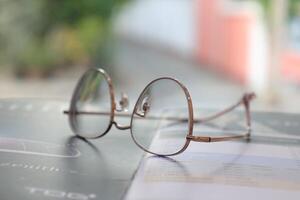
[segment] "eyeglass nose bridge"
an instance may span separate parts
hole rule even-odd
[[[113,121],[112,124],[115,125],[116,128],[120,130],[126,130],[131,129],[131,126],[130,125],[126,126],[127,125],[121,125],[119,124],[115,121]]]
[[[121,98],[118,103],[118,106],[116,102],[114,102],[114,109],[113,107],[114,112],[128,112],[129,103],[129,99],[127,94],[123,92],[121,94]],[[113,119],[111,123],[118,129],[121,130],[127,130],[131,128],[131,126],[129,125],[122,125],[116,122],[114,118],[115,118],[115,114],[113,112]],[[128,115],[127,113],[126,116]]]

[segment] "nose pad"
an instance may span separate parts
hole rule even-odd
[[[150,106],[148,102],[145,102],[142,107],[144,115],[146,115],[150,109]]]
[[[148,98],[145,98],[142,103],[142,104],[135,112],[135,114],[141,117],[146,117],[146,116],[148,113],[150,109],[150,105],[148,101]]]
[[[127,112],[128,110],[129,104],[129,100],[127,94],[126,94],[122,92],[121,95],[121,100],[117,103],[119,103],[119,107],[121,108],[116,108],[116,111],[123,112]]]
[[[146,116],[148,113],[150,109],[150,104],[148,102],[144,102],[142,106],[142,108],[141,113],[138,114],[142,117],[146,117]]]

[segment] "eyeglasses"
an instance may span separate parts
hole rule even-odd
[[[222,111],[200,119],[194,117],[192,100],[188,90],[182,83],[175,79],[168,77],[164,77],[153,80],[146,86],[139,96],[131,115],[126,112],[129,104],[127,95],[123,93],[120,101],[116,104],[113,85],[110,76],[102,69],[89,69],[80,79],[76,87],[71,100],[69,111],[64,111],[69,117],[69,121],[71,129],[77,136],[88,139],[100,138],[110,131],[113,124],[117,129],[124,130],[130,129],[132,139],[138,147],[149,153],[160,156],[173,156],[181,153],[186,150],[191,141],[198,142],[215,142],[250,138],[251,128],[250,101],[255,98],[255,93],[247,93],[235,104]],[[237,134],[230,134],[223,136],[197,136],[193,134],[194,124],[210,123],[214,120],[232,111],[239,106],[244,106],[245,112],[241,113],[245,118],[245,130]],[[121,125],[115,121],[115,116],[120,117],[131,117],[130,125]],[[151,144],[153,140],[165,141],[167,145],[160,146]]]

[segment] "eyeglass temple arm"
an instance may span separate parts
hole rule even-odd
[[[252,100],[256,97],[255,93],[251,92],[253,93],[248,93],[244,94],[240,101],[235,104],[232,106],[222,111],[208,117],[193,121],[196,123],[202,123],[210,121],[222,116],[230,112],[239,106],[243,104],[245,108],[246,114],[246,123],[248,131],[244,133],[245,134],[230,136],[210,137],[204,136],[197,136],[189,135],[186,137],[192,141],[201,142],[215,142],[232,140],[249,138],[251,134],[251,123],[250,104],[251,100]]]
[[[250,126],[251,126],[250,109],[250,104],[251,100],[252,100],[256,97],[255,93],[245,93],[241,99],[235,104],[225,109],[224,110],[214,114],[210,116],[199,119],[194,120],[194,123],[203,123],[208,122],[215,119],[220,117],[232,111],[239,106],[243,104],[245,108],[247,121],[247,125]]]

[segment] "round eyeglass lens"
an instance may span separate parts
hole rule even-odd
[[[184,90],[182,85],[174,79],[168,78],[162,78],[153,81],[146,87],[138,99],[133,112],[131,122],[131,133],[133,138],[137,145],[146,151],[153,154],[167,156],[174,155],[182,151],[188,143],[186,137],[191,130],[191,118],[189,117],[193,115],[191,107],[192,107],[191,102],[189,104],[187,91]]]
[[[111,108],[112,108],[111,101],[111,97],[110,90],[106,75],[103,72],[96,69],[93,69],[86,72],[80,80],[76,89],[73,96],[70,111],[70,120],[71,126],[74,132],[78,135],[85,138],[94,138],[99,137],[105,134],[109,129],[111,125],[111,115],[112,117]]]

